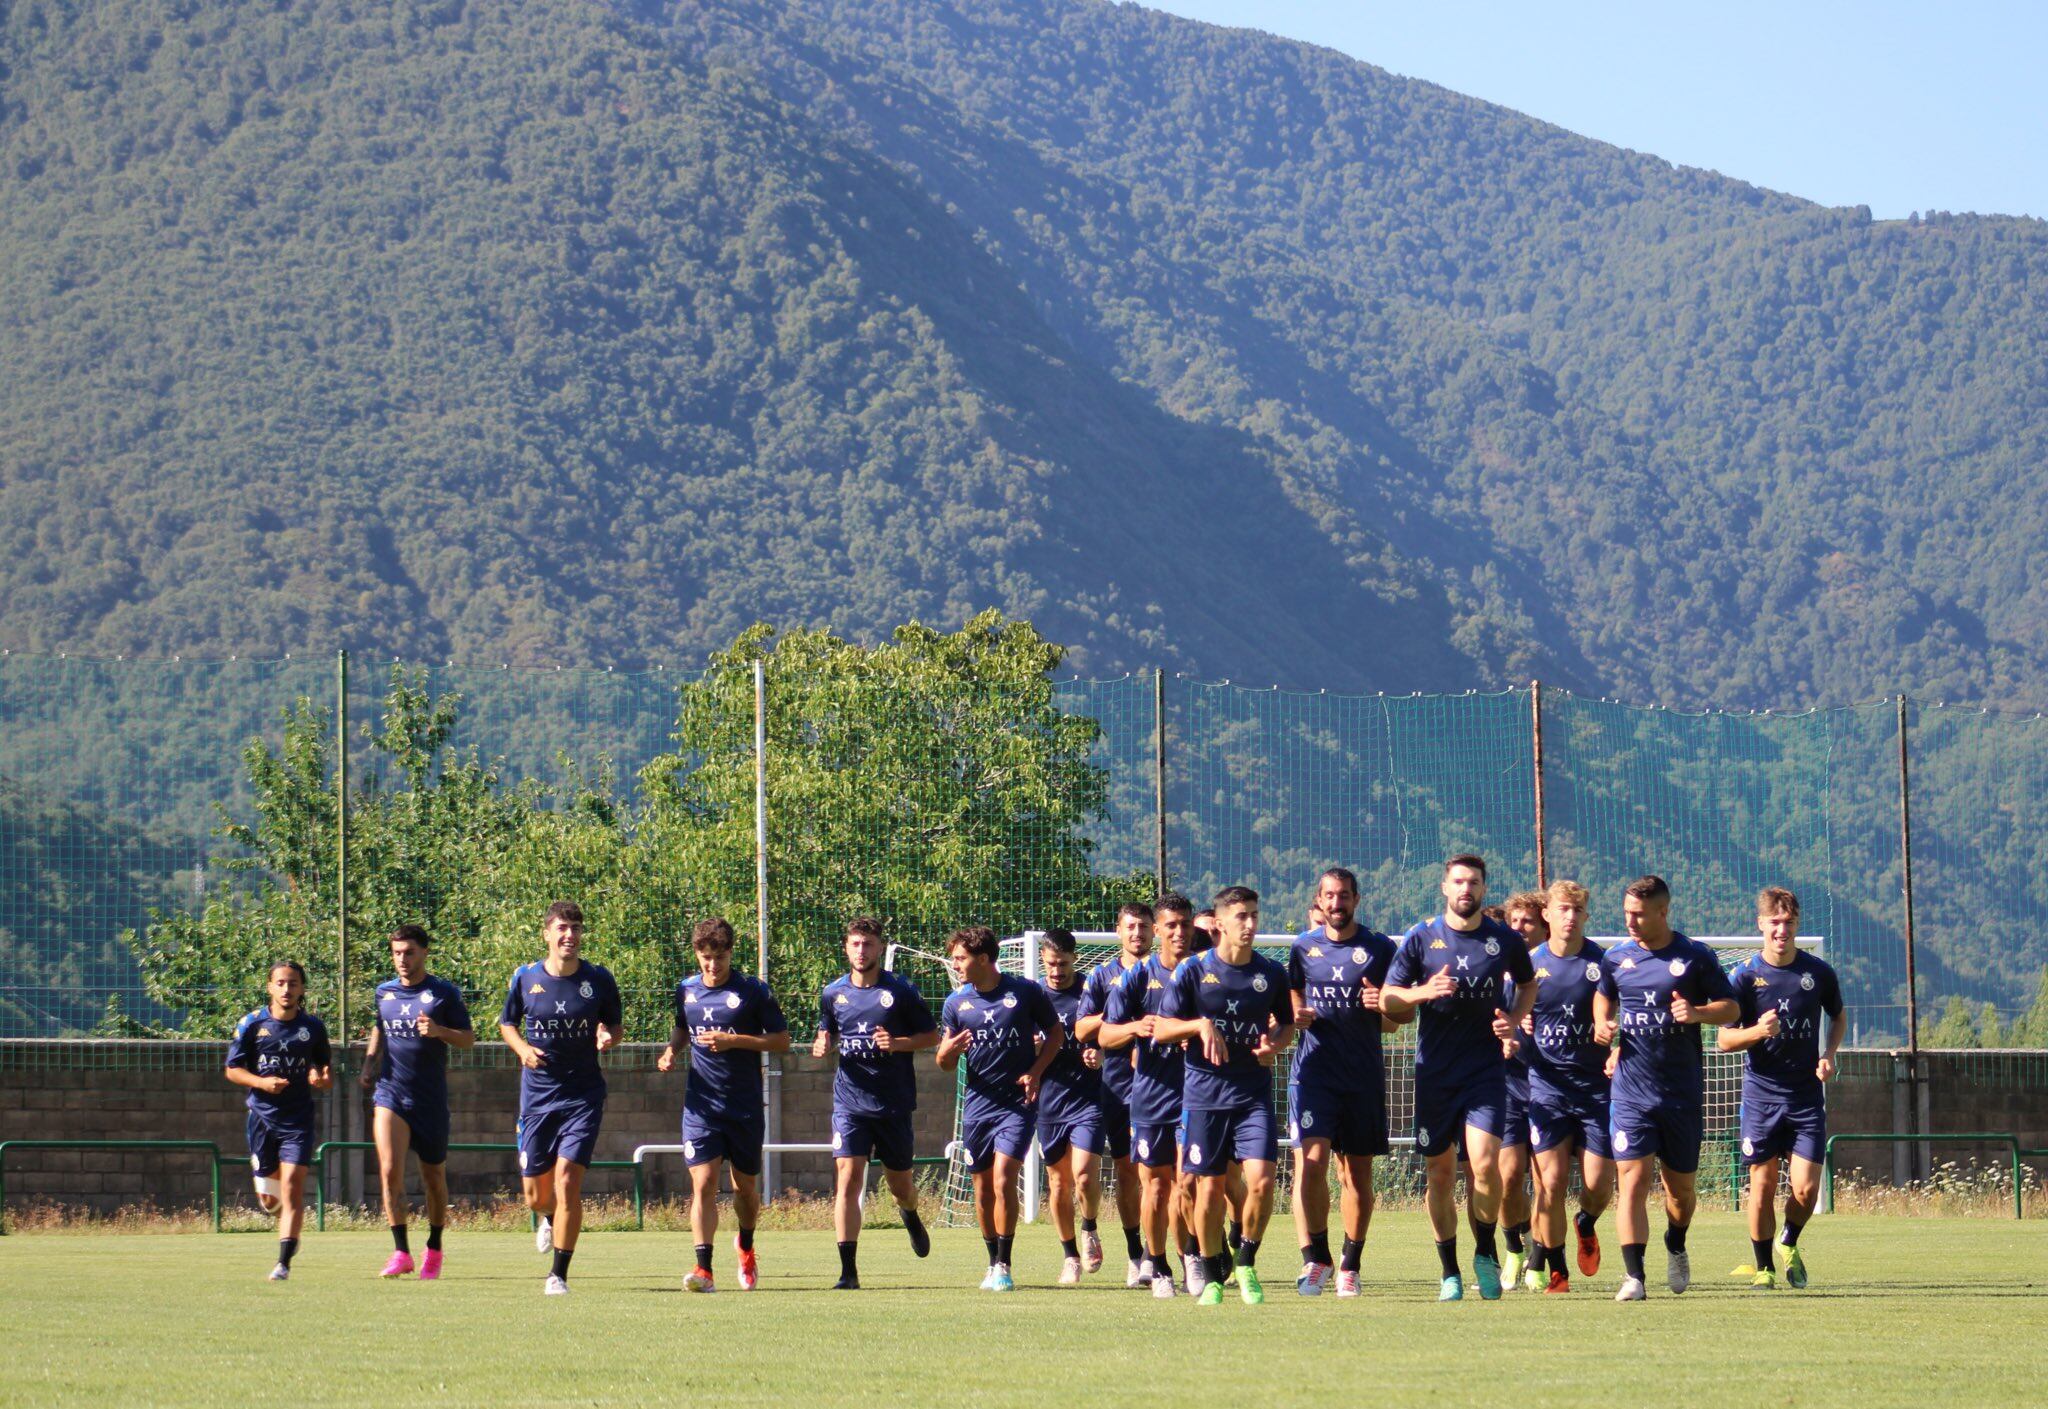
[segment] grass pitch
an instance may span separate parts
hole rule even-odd
[[[975,1403],[1287,1404],[1312,1400],[1447,1404],[1654,1402],[1895,1405],[2041,1403],[2048,1371],[2048,1223],[1837,1215],[1816,1220],[1804,1240],[1814,1283],[1804,1292],[1757,1293],[1724,1274],[1750,1256],[1739,1218],[1703,1213],[1690,1237],[1697,1281],[1683,1298],[1665,1293],[1661,1243],[1651,1242],[1649,1303],[1613,1304],[1620,1266],[1611,1217],[1602,1220],[1608,1265],[1565,1298],[1513,1294],[1498,1303],[1435,1304],[1436,1260],[1420,1213],[1395,1213],[1375,1222],[1361,1299],[1295,1298],[1292,1227],[1278,1219],[1262,1259],[1270,1303],[1203,1309],[1122,1289],[1122,1250],[1081,1288],[1054,1288],[1059,1251],[1048,1227],[1029,1227],[1018,1241],[1019,1292],[1005,1298],[977,1292],[984,1250],[972,1232],[938,1231],[930,1260],[915,1261],[899,1228],[870,1228],[863,1237],[863,1292],[830,1293],[837,1259],[828,1233],[762,1233],[763,1288],[738,1294],[728,1228],[717,1254],[722,1291],[707,1298],[679,1290],[691,1257],[687,1234],[591,1233],[578,1250],[571,1298],[542,1298],[545,1263],[524,1233],[450,1234],[448,1273],[438,1285],[377,1279],[389,1240],[374,1233],[308,1234],[288,1284],[266,1283],[275,1242],[258,1235],[35,1235],[0,1238],[0,1330],[7,1348],[0,1403],[329,1404],[406,1401],[511,1404]]]

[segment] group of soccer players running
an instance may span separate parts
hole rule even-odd
[[[1034,1138],[1044,1159],[1066,1286],[1104,1265],[1098,1228],[1105,1161],[1112,1167],[1130,1287],[1216,1306],[1232,1281],[1246,1304],[1265,1300],[1256,1262],[1274,1202],[1281,1143],[1272,1066],[1298,1037],[1290,1080],[1299,1294],[1355,1297],[1374,1203],[1373,1160],[1389,1152],[1384,1034],[1416,1020],[1414,1131],[1441,1268],[1440,1301],[1464,1298],[1455,1183],[1464,1164],[1477,1292],[1569,1291],[1565,1222],[1574,1155],[1581,1186],[1573,1223],[1579,1272],[1599,1270],[1598,1219],[1615,1193],[1624,1272],[1616,1300],[1643,1300],[1651,1174],[1662,1176],[1667,1287],[1683,1293],[1705,1109],[1701,1024],[1717,1025],[1720,1050],[1745,1053],[1741,1128],[1756,1287],[1774,1287],[1779,1162],[1790,1161],[1781,1244],[1790,1285],[1807,1281],[1798,1238],[1817,1201],[1826,1126],[1823,1092],[1846,1026],[1833,970],[1796,946],[1798,900],[1775,886],[1757,900],[1761,950],[1728,975],[1712,950],[1671,929],[1669,887],[1652,875],[1629,884],[1622,903],[1630,939],[1607,950],[1585,938],[1588,892],[1569,880],[1486,907],[1486,862],[1468,853],[1443,866],[1444,911],[1395,941],[1359,923],[1356,876],[1336,867],[1319,877],[1313,924],[1279,961],[1255,950],[1260,898],[1233,885],[1202,912],[1177,894],[1118,912],[1119,953],[1082,975],[1071,931],[1042,935],[1040,981],[1000,971],[996,933],[979,925],[953,931],[945,947],[958,984],[936,1019],[915,986],[885,969],[882,925],[863,917],[846,926],[847,973],[822,990],[813,1056],[837,1055],[831,1123],[841,1290],[860,1287],[856,1255],[869,1162],[879,1159],[916,1255],[930,1252],[913,1176],[916,1052],[961,1075],[960,1140],[989,1257],[983,1290],[1010,1291],[1022,1166]],[[599,1056],[621,1040],[622,999],[609,972],[582,957],[582,911],[561,901],[544,918],[545,957],[512,975],[499,1030],[523,1066],[517,1138],[523,1192],[552,1263],[545,1292],[565,1295],[607,1092]],[[791,1048],[785,1015],[765,983],[732,970],[733,928],[715,917],[697,923],[690,938],[699,971],[679,983],[661,1072],[688,1062],[682,1117],[696,1260],[685,1287],[711,1292],[720,1171],[732,1185],[740,1287],[752,1290],[763,1143],[762,1056]],[[395,977],[379,986],[365,1071],[394,1250],[381,1275],[439,1277],[447,1208],[447,1052],[476,1040],[459,990],[426,972],[431,936],[408,924],[389,937]],[[299,1241],[316,1091],[332,1086],[330,1049],[320,1018],[303,1011],[304,970],[284,961],[269,972],[269,1004],[242,1020],[228,1051],[227,1078],[248,1090],[248,1133],[258,1198],[279,1216],[280,1251],[271,1279],[286,1280]],[[408,1150],[421,1165],[430,1231],[422,1262],[412,1260],[403,1180]],[[1341,1251],[1333,1256],[1328,1228],[1332,1165],[1340,1188]]]

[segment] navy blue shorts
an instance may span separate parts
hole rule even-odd
[[[1131,1159],[1132,1153],[1132,1120],[1128,1104],[1104,1086],[1102,1093],[1100,1111],[1100,1119],[1104,1142],[1103,1151],[1110,1159],[1119,1161]]]
[[[901,1172],[913,1168],[914,1148],[912,1115],[909,1111],[874,1114],[852,1113],[835,1110],[833,1117],[833,1150],[835,1158],[857,1158],[877,1160],[887,1170]]]
[[[314,1115],[309,1111],[300,1119],[268,1117],[250,1109],[245,1126],[253,1177],[274,1178],[282,1163],[311,1166],[316,1146]]]
[[[692,1167],[720,1160],[728,1162],[736,1173],[757,1177],[762,1167],[762,1154],[765,1141],[765,1117],[746,1120],[720,1119],[685,1110],[682,1119],[682,1138],[686,1162]]]
[[[420,1163],[430,1165],[446,1163],[450,1133],[450,1115],[445,1106],[435,1108],[416,1103],[398,1093],[389,1092],[381,1085],[374,1091],[373,1106],[389,1110],[406,1124],[409,1130],[411,1148]]]
[[[1180,1125],[1173,1123],[1155,1124],[1134,1124],[1131,1128],[1132,1159],[1139,1165],[1150,1168],[1177,1166],[1179,1153]]]
[[[1088,1112],[1055,1122],[1040,1122],[1038,1136],[1042,1157],[1047,1161],[1056,1162],[1064,1159],[1071,1148],[1099,1156],[1105,1152],[1107,1138],[1099,1112]],[[1125,1142],[1128,1149],[1128,1124],[1125,1128]]]
[[[1375,1156],[1388,1154],[1389,1145],[1384,1096],[1381,1092],[1364,1091],[1341,1093],[1295,1083],[1290,1089],[1293,1136],[1297,1147],[1307,1140],[1326,1139],[1335,1154],[1350,1156]]]
[[[1431,1082],[1418,1071],[1415,1094],[1415,1125],[1417,1152],[1424,1157],[1439,1155],[1455,1147],[1463,1150],[1465,1128],[1469,1125],[1499,1137],[1505,1124],[1506,1087],[1504,1071],[1497,1070],[1463,1083],[1447,1085]]]
[[[1568,1095],[1532,1091],[1527,1114],[1529,1142],[1534,1153],[1542,1153],[1553,1149],[1577,1147],[1592,1155],[1611,1159],[1612,1147],[1609,1131],[1610,1111],[1607,1097],[1592,1095]]]
[[[1035,1132],[1035,1115],[1029,1112],[997,1109],[969,1113],[963,1112],[960,1140],[965,1149],[969,1170],[982,1173],[992,1167],[996,1155],[1000,1154],[1022,1161],[1028,1152]]]
[[[1277,1161],[1279,1148],[1278,1123],[1270,1103],[1232,1111],[1188,1110],[1184,1118],[1184,1171],[1193,1175],[1214,1176],[1225,1173],[1230,1163],[1254,1160]]]
[[[1698,1105],[1665,1103],[1652,1108],[1625,1107],[1618,1101],[1611,1106],[1609,1126],[1614,1160],[1625,1161],[1655,1156],[1663,1166],[1676,1173],[1687,1174],[1697,1171],[1703,1134],[1703,1111]]]
[[[515,1129],[522,1177],[533,1178],[549,1173],[560,1160],[588,1167],[594,1157],[604,1113],[603,1101],[556,1107],[536,1112],[522,1112]]]
[[[1745,1093],[1741,1111],[1742,1155],[1748,1166],[1769,1162],[1787,1154],[1815,1163],[1823,1162],[1827,1132],[1826,1108],[1821,1098],[1773,1100]]]
[[[1530,1098],[1527,1070],[1519,1072],[1510,1067],[1505,1074],[1505,1092],[1500,1133],[1502,1147],[1527,1146],[1530,1142],[1528,1106]]]

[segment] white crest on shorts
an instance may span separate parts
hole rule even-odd
[[[590,999],[594,997],[594,990],[591,984],[587,980],[579,986],[579,992],[580,996],[586,999]]]
[[[1313,1127],[1313,1113],[1304,1113],[1299,1117],[1298,1124],[1298,1128],[1303,1129],[1308,1129]]]
[[[1500,951],[1500,945],[1497,939],[1489,937],[1485,943],[1485,947],[1486,953],[1490,956],[1497,956]]]
[[[1137,1142],[1137,1149],[1140,1159],[1149,1159],[1150,1153],[1149,1141],[1141,1139]]]
[[[1266,991],[1269,985],[1266,978],[1263,974],[1253,975],[1252,986],[1255,991],[1262,993]]]
[[[1541,1129],[1532,1123],[1529,1127],[1529,1132],[1532,1142],[1538,1144],[1542,1143],[1543,1137]]]
[[[686,1140],[683,1144],[683,1149],[686,1159],[694,1158],[695,1152],[695,1145],[693,1141]]]
[[[1354,963],[1364,964],[1368,959],[1367,951],[1362,947],[1354,947],[1351,952],[1351,957]]]
[[[844,1138],[843,1132],[835,1127],[833,1134],[832,1144],[835,1149],[841,1148]]]
[[[1669,962],[1670,973],[1675,977],[1684,975],[1687,968],[1687,961],[1680,959],[1675,959]]]
[[[1618,1129],[1613,1132],[1612,1142],[1615,1150],[1626,1151],[1629,1147],[1630,1141],[1626,1130]]]
[[[1585,968],[1585,977],[1588,982],[1597,982],[1600,977],[1600,969],[1598,963],[1588,962]]]
[[[1014,1009],[1017,1005],[1017,1000],[1015,994],[1005,994],[1003,1001],[1003,1007]]]
[[[260,1171],[261,1165],[261,1156],[252,1153],[250,1157],[250,1162],[252,1169]]]
[[[892,1008],[895,1000],[892,992],[884,991],[879,996],[880,1005],[886,1008]]]
[[[728,993],[726,1000],[726,1005],[728,1009],[738,1009],[741,1005],[742,1001],[738,993]]]
[[[529,1152],[521,1149],[520,1154],[520,1162],[523,1169],[527,1167],[530,1162]]]
[[[1815,986],[1813,977],[1809,972],[1800,976],[1800,985],[1802,990],[1811,991]]]
[[[1753,1157],[1754,1153],[1754,1144],[1753,1140],[1749,1138],[1745,1138],[1742,1143],[1742,1152],[1747,1157]]]
[[[1190,1163],[1200,1163],[1202,1159],[1201,1151],[1199,1145],[1190,1145],[1188,1149],[1188,1159]]]
[[[1418,1145],[1427,1145],[1429,1142],[1429,1136],[1427,1128],[1418,1126],[1416,1136]]]

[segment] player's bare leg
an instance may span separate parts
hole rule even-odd
[[[1442,1286],[1439,1299],[1458,1299],[1462,1297],[1462,1275],[1459,1269],[1456,1252],[1458,1227],[1457,1182],[1458,1151],[1454,1145],[1436,1154],[1425,1157],[1425,1199],[1427,1213],[1442,1265]]]
[[[1482,1299],[1494,1299],[1500,1295],[1499,1260],[1494,1238],[1498,1223],[1503,1189],[1501,1174],[1502,1148],[1498,1136],[1469,1124],[1465,1128],[1465,1145],[1470,1157],[1468,1179],[1468,1201],[1472,1212],[1475,1241],[1474,1271]]]
[[[690,1221],[697,1259],[693,1269],[684,1280],[685,1289],[693,1292],[708,1293],[716,1290],[711,1262],[718,1221],[718,1175],[725,1161],[713,1159],[689,1166],[691,1189]]]
[[[394,1240],[394,1251],[379,1275],[388,1278],[408,1275],[416,1269],[410,1253],[408,1232],[409,1210],[405,1193],[405,1163],[411,1145],[411,1126],[395,1112],[383,1106],[373,1107],[373,1135],[377,1152],[383,1209]]]
[[[1807,1159],[1795,1153],[1789,1157],[1790,1184],[1780,1241],[1786,1250],[1786,1272],[1788,1285],[1801,1290],[1807,1285],[1807,1275],[1798,1237],[1817,1210],[1820,1195],[1823,1169],[1821,1162]]]
[[[435,1280],[440,1276],[442,1263],[441,1237],[450,1213],[450,1202],[445,1163],[431,1163],[421,1162],[419,1166],[424,1193],[429,1230],[427,1248],[421,1262],[420,1273],[422,1280]]]
[[[741,1290],[753,1291],[758,1283],[758,1264],[753,1243],[761,1208],[759,1175],[743,1173],[728,1166],[737,1231],[736,1244]]]
[[[835,1235],[842,1261],[841,1277],[834,1285],[834,1290],[853,1290],[859,1287],[855,1256],[862,1220],[861,1197],[866,1184],[868,1160],[865,1156],[843,1156],[835,1158],[835,1182],[833,1208]]]
[[[1510,1288],[1519,1281],[1518,1273],[1527,1265],[1527,1241],[1533,1219],[1533,1196],[1528,1184],[1530,1169],[1530,1146],[1523,1145],[1501,1145],[1498,1158],[1498,1169],[1501,1186],[1499,1209],[1499,1224],[1507,1245]]]
[[[1343,1225],[1343,1240],[1337,1272],[1337,1294],[1340,1298],[1358,1296],[1363,1250],[1376,1204],[1374,1177],[1374,1157],[1370,1155],[1339,1155],[1336,1160],[1340,1184],[1340,1212]]]
[[[1554,1293],[1568,1290],[1568,1275],[1560,1270],[1567,1223],[1566,1211],[1568,1200],[1573,1146],[1563,1145],[1533,1154],[1535,1184],[1531,1226],[1540,1232],[1539,1242],[1550,1254],[1547,1272],[1548,1289]]]
[[[1328,1247],[1329,1196],[1331,1145],[1327,1139],[1298,1140],[1294,1161],[1294,1190],[1292,1216],[1304,1266],[1297,1279],[1297,1293],[1306,1296],[1319,1295],[1336,1262]]]
[[[990,1169],[974,1174],[976,1207],[989,1247],[991,1262],[988,1290],[1009,1291],[1014,1286],[1011,1270],[1015,1232],[1019,1219],[1021,1160],[999,1151],[993,1155]]]
[[[1681,1293],[1690,1285],[1690,1266],[1685,1237],[1697,1205],[1695,1173],[1677,1173],[1664,1167],[1660,1172],[1667,1223],[1665,1242],[1667,1253],[1667,1285],[1674,1294]]]
[[[266,1199],[259,1191],[259,1201],[277,1214],[280,1248],[279,1258],[269,1275],[271,1281],[285,1281],[289,1275],[290,1261],[297,1248],[304,1222],[304,1194],[308,1172],[307,1166],[282,1162],[274,1179],[277,1192]]]

